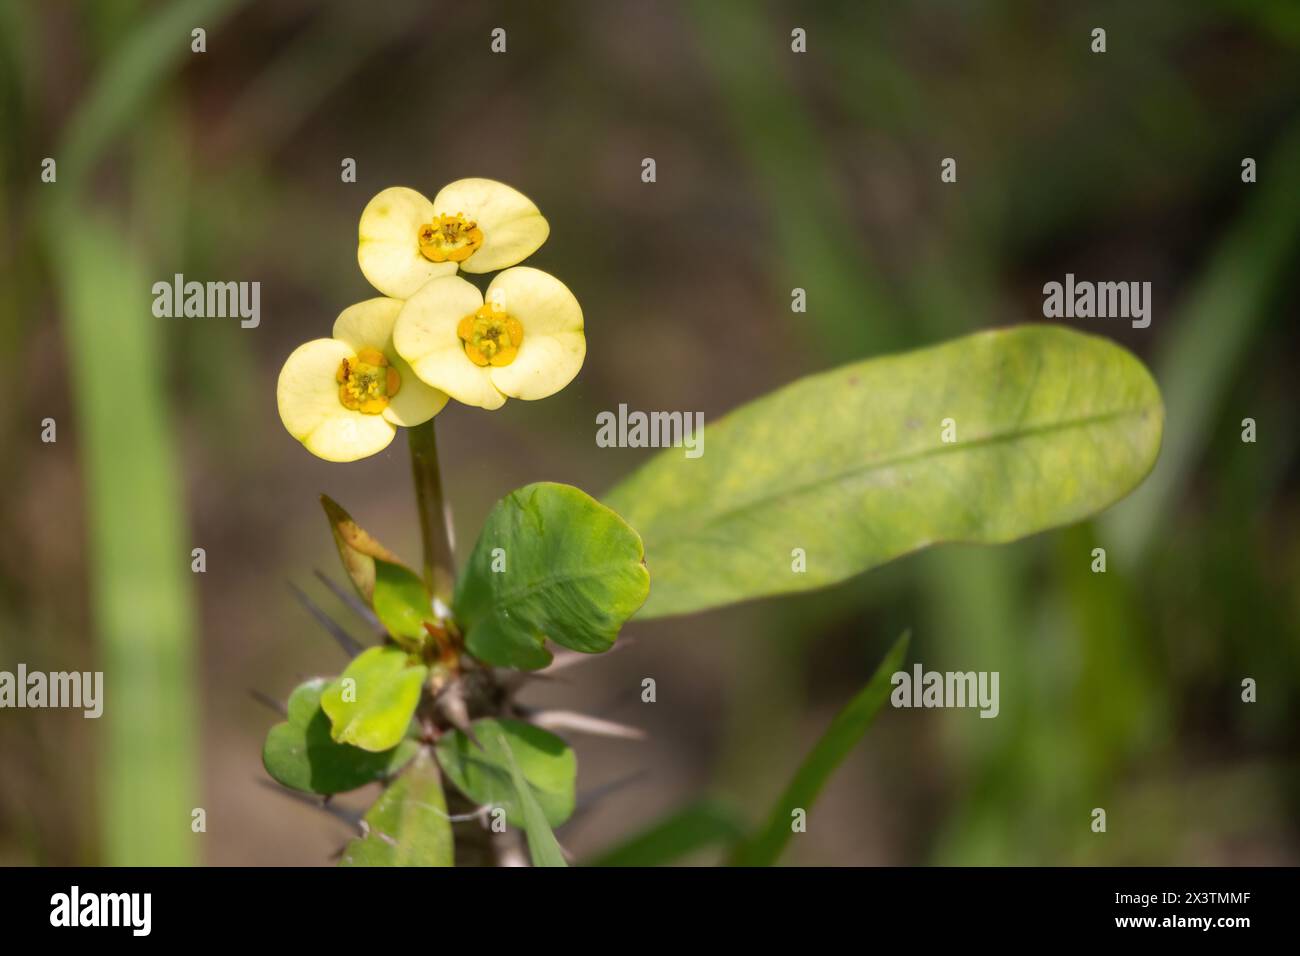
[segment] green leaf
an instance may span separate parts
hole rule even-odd
[[[386,751],[396,746],[405,735],[420,698],[421,689],[429,671],[423,664],[412,663],[405,650],[389,645],[367,649],[354,659],[339,678],[329,684],[322,692],[320,702],[332,725],[331,736],[336,742],[349,744],[373,752]]]
[[[425,621],[433,622],[432,600],[421,578],[411,570],[403,565],[375,558],[373,562],[375,576],[373,588],[373,609],[382,623],[396,641],[411,650],[418,650],[428,638]]]
[[[453,866],[453,836],[438,768],[430,752],[422,747],[407,770],[387,789],[365,815],[366,836],[350,841],[344,851],[339,866]]]
[[[321,503],[327,517],[344,568],[357,591],[367,603],[371,603],[376,579],[375,559],[397,563],[397,557],[357,525],[347,511],[326,495],[321,495]]]
[[[567,867],[567,863],[549,822],[547,814],[540,804],[530,783],[526,780],[514,753],[503,735],[497,730],[496,737],[499,746],[504,753],[518,804],[521,811],[531,860],[535,867]]]
[[[869,728],[890,693],[892,675],[902,667],[911,634],[906,631],[895,643],[878,667],[863,690],[840,711],[800,766],[794,777],[773,808],[767,823],[752,840],[738,847],[733,858],[734,865],[767,866],[775,863],[792,834],[791,815],[796,808],[809,812],[828,779]]]
[[[615,848],[606,851],[586,865],[605,867],[642,867],[671,865],[694,853],[711,846],[737,843],[745,836],[744,829],[736,812],[728,806],[705,800],[693,803],[681,808]]]
[[[272,727],[264,744],[263,761],[269,774],[281,784],[296,790],[326,795],[352,790],[393,775],[415,755],[418,745],[413,739],[403,739],[395,748],[377,753],[335,742],[331,736],[329,719],[320,706],[321,695],[328,682],[326,678],[314,678],[296,687],[288,702],[288,720]]]
[[[454,608],[472,655],[493,665],[532,669],[547,666],[552,656],[543,644],[546,638],[571,649],[593,654],[610,648],[623,624],[645,601],[649,583],[640,536],[618,515],[577,488],[555,483],[535,483],[512,492],[492,509],[457,588]]]
[[[512,761],[517,764],[551,826],[559,826],[573,813],[575,798],[576,756],[564,741],[541,728],[516,720],[479,719],[472,724],[474,735],[481,744],[481,748],[459,729],[447,732],[437,744],[437,754],[444,771],[459,790],[476,803],[504,808],[509,822],[517,826],[526,825],[526,816],[517,795],[511,771]]]
[[[641,616],[680,614],[758,597],[826,586],[936,542],[1001,543],[1086,518],[1126,495],[1149,473],[1159,450],[1164,415],[1160,395],[1148,371],[1133,355],[1108,340],[1045,324],[973,334],[932,348],[860,362],[803,379],[742,407],[708,428],[705,454],[691,461],[676,448],[660,453],[610,493],[606,501],[642,533],[655,585]],[[942,441],[945,419],[954,422],[956,442]],[[801,549],[806,571],[796,571]]]

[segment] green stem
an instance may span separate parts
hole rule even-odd
[[[423,575],[432,595],[450,609],[455,580],[450,513],[444,501],[438,459],[434,419],[407,429],[411,455],[413,476],[419,513],[423,556]]]

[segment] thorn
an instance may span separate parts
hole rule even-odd
[[[498,846],[496,849],[497,865],[504,868],[515,868],[528,867],[530,863],[522,845],[517,843]]]
[[[340,625],[336,622],[317,605],[297,586],[290,582],[289,587],[299,601],[330,634],[350,658],[354,657],[362,651],[362,646]]]
[[[272,781],[260,779],[255,781],[261,786],[272,791],[326,813],[331,816],[342,821],[358,831],[359,835],[364,835],[363,822],[363,815],[359,812],[346,809],[308,795],[290,789]]]
[[[578,795],[575,801],[575,809],[566,823],[567,827],[590,810],[602,799],[648,776],[648,770],[641,770],[634,773],[615,780]]]
[[[594,708],[598,713],[607,714],[626,707],[631,704],[640,699],[640,693],[639,688],[631,688],[616,694],[603,706],[599,708]]]
[[[575,809],[588,809],[600,800],[641,780],[649,775],[649,770],[642,769],[597,787],[578,795],[575,804]]]
[[[287,718],[287,706],[280,701],[256,689],[251,689],[249,692],[251,697],[256,701],[262,704],[283,718]]]
[[[494,676],[497,683],[508,695],[513,695],[528,684],[539,681],[544,683],[565,684],[571,684],[570,680],[564,677],[538,671],[519,671],[507,669],[494,669]]]
[[[435,813],[437,813],[452,823],[459,823],[477,821],[485,828],[488,826],[487,817],[488,813],[493,809],[493,805],[489,804],[485,804],[470,812],[456,815],[443,813],[435,809]]]
[[[464,733],[478,749],[484,750],[483,746],[474,733],[471,723],[466,703],[460,685],[456,683],[450,683],[433,701],[441,714],[457,729]]]
[[[371,608],[366,605],[356,594],[339,584],[319,569],[315,569],[313,573],[336,597],[370,625],[378,635],[386,634],[386,630],[381,623]]]
[[[515,708],[532,723],[547,730],[565,730],[597,736],[622,739],[639,740],[647,739],[647,732],[640,728],[569,710],[545,710],[529,711],[525,709]]]

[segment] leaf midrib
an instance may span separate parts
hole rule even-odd
[[[1157,408],[1156,403],[1017,430],[991,434],[977,439],[956,442],[870,462],[759,496],[734,507],[711,512],[700,520],[656,528],[655,539],[660,540],[680,533],[683,529],[692,528],[699,530],[726,522],[738,515],[766,505],[777,499],[798,497],[817,488],[853,477],[897,467],[913,462],[975,448],[1018,441],[1022,439],[1080,428],[1145,414]]]
[[[594,578],[602,578],[609,575],[621,573],[625,568],[632,566],[632,562],[619,562],[602,565],[588,570],[573,572],[553,572],[536,581],[507,590],[494,591],[493,607],[499,607],[507,602],[512,602],[558,584]]]

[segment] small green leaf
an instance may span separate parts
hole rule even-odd
[[[339,866],[453,866],[453,836],[438,768],[430,752],[422,747],[407,770],[389,786],[365,815],[366,833],[364,837],[352,840],[344,850]]]
[[[676,811],[614,848],[604,852],[585,865],[604,867],[643,867],[671,865],[696,852],[712,846],[738,843],[746,834],[737,812],[728,806],[705,800],[690,804]]]
[[[905,632],[895,643],[875,671],[866,686],[838,714],[802,763],[788,787],[775,804],[765,827],[749,842],[738,847],[733,858],[734,865],[753,866],[768,866],[775,863],[792,834],[791,815],[796,808],[808,812],[831,775],[868,729],[890,693],[892,675],[899,670],[905,658],[911,632]]]
[[[572,814],[575,800],[576,756],[564,741],[541,728],[516,720],[479,719],[471,725],[482,749],[459,730],[447,732],[437,744],[437,754],[444,771],[458,789],[477,804],[504,808],[509,823],[524,827],[526,818],[517,796],[511,772],[511,761],[515,761],[550,824],[558,827]]]
[[[521,811],[531,860],[535,867],[567,867],[567,863],[543,808],[540,804],[530,783],[526,780],[514,753],[502,734],[497,733],[498,744],[505,756],[518,805]]]
[[[327,517],[344,568],[357,591],[367,603],[371,602],[376,577],[375,558],[395,563],[398,558],[356,524],[348,512],[327,496],[321,495],[321,503]]]
[[[1160,447],[1164,411],[1157,385],[1139,359],[1109,340],[1046,324],[973,334],[935,347],[859,362],[797,381],[734,411],[708,428],[706,452],[693,461],[674,448],[660,453],[610,493],[605,500],[642,533],[654,584],[643,617],[688,613],[733,602],[829,585],[936,542],[1002,543],[1091,516],[1126,495],[1149,474]]]
[[[390,645],[369,648],[354,659],[340,677],[326,687],[321,696],[321,705],[332,724],[331,736],[335,741],[375,752],[385,751],[397,745],[405,735],[420,698],[421,689],[428,673],[427,666],[412,662],[404,650]]]
[[[547,666],[552,656],[544,647],[545,638],[572,649],[593,654],[610,648],[625,620],[645,602],[649,584],[640,537],[620,516],[576,488],[562,484],[536,483],[517,490],[498,503],[489,515],[455,593],[455,611],[472,655],[493,665],[532,669]]]
[[[373,610],[392,637],[409,650],[418,650],[427,639],[428,633],[424,626],[425,622],[433,620],[431,597],[419,575],[400,564],[375,558],[373,562],[375,576],[373,588]]]
[[[325,795],[348,791],[391,776],[413,757],[418,747],[415,741],[405,738],[394,748],[376,753],[336,742],[331,738],[329,718],[320,707],[321,694],[328,682],[326,678],[314,678],[297,687],[288,701],[288,720],[272,727],[264,744],[263,761],[269,774],[281,784],[297,790]]]

